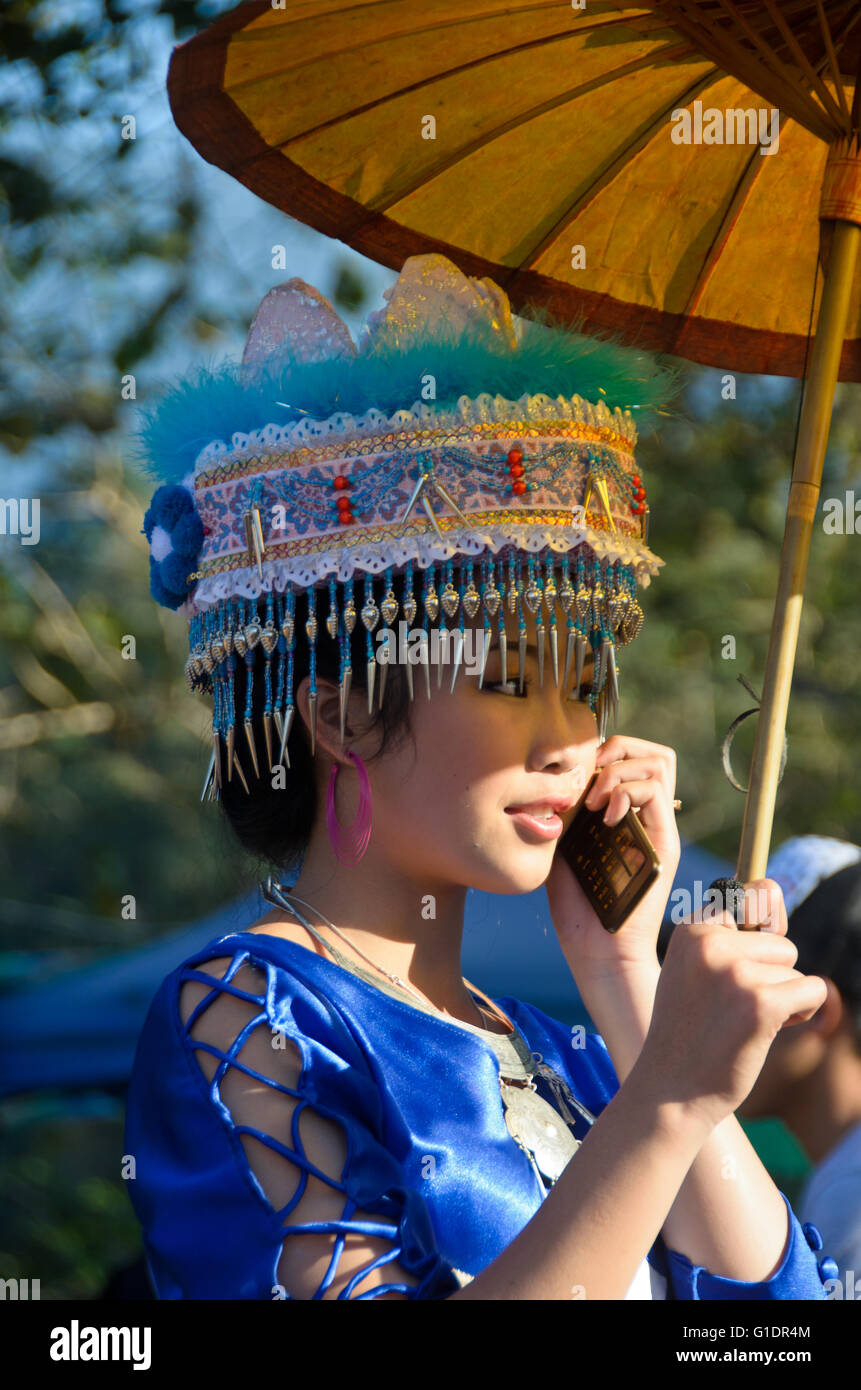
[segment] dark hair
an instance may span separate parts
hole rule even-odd
[[[861,1050],[861,862],[849,866],[823,880],[789,917],[788,934],[799,951],[795,968],[803,973],[812,973],[832,979],[844,1001],[853,1023],[856,1046]]]
[[[296,707],[285,754],[286,786],[275,786],[267,763],[263,713],[265,690],[258,661],[252,688],[252,726],[260,776],[255,775],[244,727],[247,670],[244,661],[237,661],[235,675],[235,746],[249,789],[247,793],[235,769],[231,780],[227,781],[225,757],[220,802],[228,823],[244,849],[280,871],[292,867],[305,853],[319,808],[309,731]],[[375,675],[373,714],[369,727],[377,732],[379,747],[365,762],[374,762],[411,732],[410,701],[405,669],[400,663],[390,663],[387,670],[382,710],[378,709],[380,677],[384,668],[378,664]],[[325,609],[318,590],[317,601],[318,635],[316,645],[316,678],[339,682],[340,642],[331,637],[325,625]],[[367,643],[365,625],[358,618],[350,638],[351,690],[367,693]],[[310,672],[310,655],[303,631],[295,644],[293,693]],[[374,600],[378,606],[387,591],[383,576],[373,576],[371,581]],[[400,607],[403,599],[404,575],[394,574],[392,587]],[[296,602],[295,624],[304,626],[307,614],[304,596]],[[279,751],[277,727],[272,724],[273,766]],[[357,609],[364,603],[364,576],[361,587],[356,587]],[[416,697],[419,692],[420,667],[415,667]],[[371,634],[372,648],[376,652],[376,631]]]

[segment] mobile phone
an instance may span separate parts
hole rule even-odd
[[[557,852],[563,855],[604,927],[608,932],[617,932],[660,874],[661,863],[633,808],[615,827],[603,823],[606,806],[594,811],[585,805],[586,798],[598,775],[597,771],[590,780],[575,810],[574,817],[558,843]]]

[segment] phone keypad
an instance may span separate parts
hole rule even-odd
[[[599,910],[608,911],[618,900],[644,862],[644,856],[624,826],[616,829],[617,844],[606,839],[608,828],[598,819],[585,825],[582,839],[572,857],[572,864],[576,867],[579,880]]]

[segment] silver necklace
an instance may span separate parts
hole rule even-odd
[[[448,1017],[433,1006],[427,997],[399,977],[389,972],[372,960],[315,906],[288,892],[270,876],[266,881],[263,897],[279,906],[285,906],[297,916],[302,924],[316,935],[312,926],[293,905],[298,903],[314,912],[348,945],[376,970],[383,974],[395,985],[406,990],[445,1017]],[[479,1014],[483,1031],[492,1032],[478,1004],[473,1002]]]
[[[575,1139],[569,1127],[576,1121],[569,1104],[592,1125],[595,1118],[575,1097],[565,1081],[536,1054],[531,1054],[534,1072],[524,1069],[525,1080],[519,1083],[499,1073],[499,1082],[506,1126],[512,1137],[527,1157],[543,1188],[547,1179],[551,1187],[579,1148],[581,1141]],[[276,906],[285,907],[331,951],[325,940],[293,904],[299,903],[313,911],[370,965],[389,979],[392,984],[410,993],[444,1019],[448,1018],[424,996],[404,981],[378,965],[350,940],[315,906],[287,892],[271,875],[262,886],[263,898]],[[557,1110],[538,1094],[534,1078],[537,1073],[552,1089]],[[482,1029],[492,1034],[483,1018]]]

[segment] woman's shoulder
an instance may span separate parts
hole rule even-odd
[[[324,959],[293,941],[247,930],[214,937],[185,958],[162,980],[139,1036],[129,1086],[130,1109],[135,1116],[160,1110],[165,1117],[185,1113],[188,1106],[211,1109],[215,1080],[236,1069],[271,1073],[282,1090],[295,1090],[300,1075],[305,1095],[319,1097],[331,1108],[358,1115],[372,1110],[377,1102],[373,1079],[352,1010],[334,985]]]
[[[230,1053],[239,1046],[246,1030],[262,1024],[273,1037],[272,1048],[285,1046],[279,1034],[291,1040],[305,1067],[316,1065],[321,1050],[327,1057],[359,1063],[349,1006],[333,986],[331,965],[300,937],[300,932],[263,923],[215,936],[182,959],[160,982],[139,1036],[134,1071],[157,1055],[165,1059],[176,1048],[190,1056],[201,1042],[211,1053]]]
[[[326,952],[318,940],[303,926],[278,919],[279,915],[273,912],[247,925],[214,937],[187,957],[178,968],[193,967],[205,960],[212,960],[218,947],[223,943],[227,949],[220,953],[232,957],[244,950],[252,952],[262,958],[283,961],[285,956],[280,946],[296,947],[307,954],[309,966],[313,957],[326,959]],[[303,956],[290,954],[301,965]]]
[[[329,963],[323,947],[302,927],[294,924],[275,924],[263,919],[257,923],[216,936],[183,959],[164,983],[185,988],[190,981],[206,984],[202,977],[224,979],[233,990],[242,990],[251,983],[259,995],[261,985],[267,997],[282,994],[291,987],[318,988],[329,978],[326,967]]]

